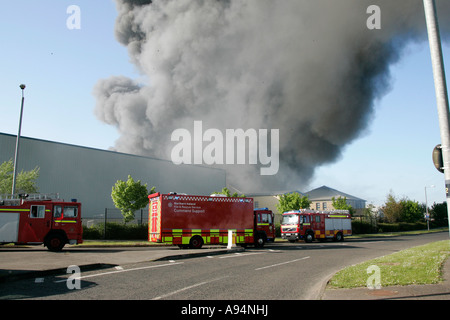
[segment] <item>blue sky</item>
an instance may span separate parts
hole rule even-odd
[[[108,149],[119,136],[115,129],[97,120],[94,114],[95,100],[92,94],[93,87],[99,79],[121,74],[135,79],[141,77],[130,62],[126,49],[114,39],[114,22],[117,15],[114,0],[57,0],[19,0],[2,3],[0,37],[2,41],[0,72],[1,111],[0,122],[0,133],[17,134],[21,96],[20,83],[26,83],[25,106],[22,130],[24,136],[102,149]],[[425,202],[425,186],[436,185],[427,189],[429,203],[445,201],[444,176],[435,169],[431,160],[431,151],[440,141],[434,86],[428,42],[410,45],[399,63],[392,67],[391,91],[376,103],[376,112],[364,135],[346,147],[339,162],[318,169],[309,189],[325,185],[367,200],[371,204],[382,205],[391,189],[399,198],[405,196],[416,201]],[[70,30],[66,27],[67,9],[73,3],[81,8],[81,30]],[[444,46],[448,77],[450,70],[450,46]]]

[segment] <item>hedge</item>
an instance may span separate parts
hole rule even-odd
[[[101,223],[88,228],[89,227],[83,227],[83,239],[90,240],[97,240],[101,239],[114,240],[148,240],[148,224],[136,225],[138,224],[106,223],[106,237],[104,236],[105,228],[105,224]]]

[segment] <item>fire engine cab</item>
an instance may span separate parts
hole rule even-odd
[[[70,203],[59,199],[59,194],[24,194],[16,197],[9,195],[0,195],[0,243],[29,244],[43,244],[51,251],[61,251],[66,243],[75,244],[82,244],[81,204],[74,199]]]
[[[305,240],[305,242],[309,243],[316,239],[323,240],[328,239],[332,239],[336,241],[343,241],[345,236],[352,235],[351,215],[350,215],[348,210],[318,211],[306,209],[284,212],[281,224],[281,232],[282,238],[294,242],[298,240]]]

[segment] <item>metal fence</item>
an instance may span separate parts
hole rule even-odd
[[[84,217],[82,221],[83,225],[87,227],[91,227],[99,224],[114,223],[124,223],[124,219],[122,214],[120,210],[115,208],[105,208],[104,212],[98,214],[91,217]],[[126,224],[135,224],[140,225],[148,223],[148,212],[145,208],[135,212],[135,219]]]

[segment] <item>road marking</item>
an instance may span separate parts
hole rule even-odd
[[[183,262],[178,262],[176,263],[170,263],[161,265],[142,267],[129,269],[125,269],[113,271],[95,274],[92,275],[82,276],[76,279],[83,279],[101,276],[126,272],[133,271],[149,269],[176,265],[185,263]],[[67,279],[63,280],[54,281],[54,283],[58,283],[65,282],[68,280]]]
[[[366,244],[381,243],[386,241],[383,240],[381,241],[373,241],[359,242],[359,244]]]
[[[164,295],[153,298],[152,300],[158,300],[163,299],[170,296],[174,295],[181,292],[195,288],[206,284],[221,280],[222,279],[227,277],[222,277],[220,278],[215,279],[208,281],[206,281],[189,286],[183,288],[166,294]]]
[[[223,256],[219,257],[219,259],[225,259],[229,258],[242,257],[252,255],[262,254],[266,252],[253,252],[251,253],[244,253],[246,254],[238,253],[233,254],[235,255],[231,255]]]
[[[255,271],[261,270],[282,265],[291,263],[303,260],[309,259],[310,257],[311,256],[306,256],[308,257],[305,257],[298,259],[293,260],[281,263],[276,264],[263,267],[255,269]]]

